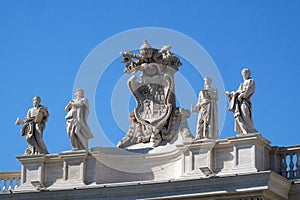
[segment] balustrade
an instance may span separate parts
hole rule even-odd
[[[289,179],[295,179],[300,178],[300,145],[298,145],[294,146],[280,147],[278,149],[277,156],[278,156],[280,160],[279,167],[279,171],[277,171],[280,175]],[[276,171],[276,168],[272,170],[274,170]],[[278,147],[273,147],[276,148]]]
[[[17,188],[20,184],[21,175],[21,171],[10,171],[8,172],[0,172],[0,193],[4,193],[9,192]]]

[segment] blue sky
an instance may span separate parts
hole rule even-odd
[[[226,90],[236,90],[242,80],[240,73],[244,67],[250,68],[257,85],[257,90],[253,97],[253,115],[255,128],[267,139],[271,141],[272,145],[283,146],[299,144],[300,119],[299,115],[300,109],[298,105],[300,86],[298,82],[300,61],[299,53],[300,45],[300,12],[300,2],[296,0],[284,1],[235,1],[231,0],[221,1],[212,0],[208,1],[195,0],[183,1],[82,1],[47,1],[29,0],[25,1],[3,0],[0,4],[0,48],[1,84],[0,130],[1,136],[0,145],[2,156],[0,167],[0,171],[16,170],[21,168],[14,156],[22,155],[27,146],[24,137],[20,136],[20,126],[15,126],[14,122],[17,117],[23,118],[32,104],[31,100],[33,96],[38,95],[42,97],[42,104],[49,107],[50,117],[43,137],[51,154],[71,149],[65,128],[65,113],[64,108],[72,96],[73,86],[80,67],[93,49],[102,42],[115,35],[128,30],[145,27],[157,27],[175,30],[193,39],[204,48],[216,65],[221,74]],[[97,113],[98,119],[102,120],[103,129],[107,137],[115,144],[125,135],[113,120],[110,104],[113,89],[118,81],[123,75],[123,65],[119,62],[122,58],[117,58],[107,69],[101,78],[97,87],[95,108]],[[197,94],[203,86],[201,75],[193,73],[193,67],[187,60],[178,72],[189,81]],[[227,111],[221,138],[225,138],[234,135],[232,113]],[[128,105],[128,113],[134,107]],[[127,115],[124,120],[128,123]],[[218,95],[223,95],[221,90]],[[108,105],[104,108],[101,104]]]

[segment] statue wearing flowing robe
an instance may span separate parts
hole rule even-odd
[[[47,107],[40,105],[41,99],[39,96],[35,96],[32,101],[33,101],[33,108],[29,109],[27,113],[27,117],[22,121],[18,118],[16,122],[16,125],[24,124],[22,128],[21,133],[22,136],[26,136],[26,141],[28,145],[28,147],[25,152],[25,155],[47,154],[48,154],[48,151],[46,146],[43,140],[43,132],[46,126],[46,123],[48,120],[49,115]]]
[[[83,93],[84,94],[83,90],[79,89],[75,91],[75,98],[71,100],[68,104],[65,109],[68,113],[65,118],[66,120],[66,126],[68,135],[72,146],[72,150],[79,150],[88,149],[88,140],[94,137],[93,136],[93,135],[90,131],[90,129],[87,123],[87,120],[89,112],[89,105],[88,100],[84,97]]]
[[[204,89],[199,93],[198,102],[194,107],[192,104],[192,112],[197,113],[195,112],[199,112],[198,117],[197,127],[196,134],[196,139],[217,139],[218,137],[218,111],[217,106],[218,94],[216,89],[210,87],[212,80],[210,77],[205,77],[204,80]]]
[[[230,92],[232,93],[227,92],[228,96],[229,106],[229,111],[233,112],[235,120],[235,131],[239,134],[256,133],[257,131],[254,127],[253,123],[252,114],[252,105],[251,98],[253,95],[255,91],[255,82],[250,76],[250,70],[246,69],[245,68],[242,72],[242,74],[245,82],[241,83],[241,84],[236,92]]]

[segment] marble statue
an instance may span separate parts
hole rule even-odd
[[[125,63],[125,69],[123,73],[132,74],[128,81],[128,86],[132,93],[137,103],[136,107],[129,117],[130,123],[130,127],[125,137],[118,143],[117,147],[124,148],[139,143],[147,143],[152,142],[154,148],[158,146],[164,141],[169,142],[174,138],[179,130],[173,123],[185,115],[175,114],[175,111],[180,109],[176,107],[175,92],[174,74],[178,71],[178,67],[182,65],[178,57],[177,57],[170,52],[171,45],[164,46],[160,49],[155,49],[145,40],[143,44],[141,45],[139,54],[135,54],[131,51],[125,51],[120,53],[123,57],[122,63]],[[137,78],[134,74],[139,71],[141,72],[137,82]],[[189,130],[187,126],[185,130],[187,136],[189,134]]]
[[[21,129],[21,134],[22,136],[26,136],[26,141],[28,145],[28,147],[25,152],[26,155],[47,154],[48,154],[48,151],[46,146],[43,140],[43,130],[44,132],[46,126],[46,122],[48,121],[49,114],[47,108],[47,107],[40,105],[41,99],[39,96],[36,96],[32,99],[33,103],[33,108],[29,109],[27,114],[27,118],[26,116],[22,122],[19,117],[17,120],[15,124],[18,125],[23,124],[22,131]]]
[[[218,130],[218,111],[217,107],[218,93],[216,88],[211,88],[212,79],[210,77],[206,77],[202,80],[204,80],[204,90],[200,91],[198,99],[198,103],[195,105],[192,104],[192,112],[196,113],[199,112],[197,126],[196,134],[196,138],[194,139],[217,139],[219,131]]]
[[[84,91],[81,89],[77,89],[75,92],[75,98],[71,100],[68,104],[65,109],[68,112],[65,118],[66,120],[66,126],[68,135],[71,142],[72,148],[72,150],[81,150],[88,149],[88,140],[94,137],[93,136],[93,135],[90,131],[90,129],[87,123],[87,120],[89,112],[89,105],[88,101],[84,96]]]
[[[248,69],[243,69],[241,73],[245,82],[241,83],[237,91],[233,92],[229,92],[227,91],[224,93],[228,95],[229,107],[229,111],[233,112],[235,120],[235,131],[239,134],[255,133],[258,131],[254,128],[253,124],[252,115],[252,105],[251,98],[253,95],[255,91],[255,83],[253,79],[251,77],[251,71]]]

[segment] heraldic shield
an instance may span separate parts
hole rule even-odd
[[[175,102],[175,97],[172,85],[172,77],[164,72],[167,66],[161,64],[153,63],[148,64],[144,63],[141,67],[141,71],[140,82],[137,82],[135,76],[131,77],[128,82],[128,85],[136,101],[136,107],[134,110],[134,114],[136,121],[142,125],[142,134],[139,139],[142,141],[146,142],[152,139],[154,143],[157,138],[161,138],[161,140],[166,140],[166,135],[169,130],[171,116],[174,110]]]
[[[166,45],[159,50],[151,47],[146,40],[140,48],[140,54],[135,54],[131,51],[120,52],[123,57],[122,61],[125,65],[124,73],[132,74],[128,81],[129,88],[136,101],[136,106],[133,112],[129,114],[130,127],[125,137],[118,143],[118,147],[125,148],[140,143],[145,143],[152,142],[154,148],[160,145],[164,142],[171,142],[178,132],[184,132],[186,132],[188,136],[190,133],[186,123],[182,123],[181,130],[179,131],[178,124],[181,122],[185,121],[185,116],[189,116],[189,112],[183,111],[184,109],[176,108],[174,78],[174,74],[178,71],[178,67],[181,66],[180,60],[170,52],[171,45]],[[138,80],[135,74],[139,75]]]

